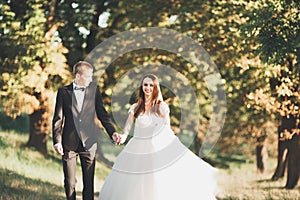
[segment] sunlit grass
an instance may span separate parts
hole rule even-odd
[[[25,147],[28,138],[28,134],[20,134],[13,131],[0,131],[0,148],[1,152],[0,157],[1,162],[0,163],[0,200],[22,199],[65,199],[64,195],[63,180],[63,171],[60,156],[56,155],[54,151],[50,139],[48,146],[49,154],[46,158],[33,149]],[[95,191],[98,195],[105,178],[111,170],[97,161],[96,167],[95,184]],[[79,193],[79,197],[82,189],[81,170],[78,161],[77,174],[77,189]]]
[[[223,200],[300,200],[300,188],[298,185],[295,189],[291,190],[284,189],[286,178],[281,179],[277,181],[271,181],[271,178],[274,172],[276,165],[275,159],[270,159],[267,168],[264,173],[260,173],[256,171],[256,167],[255,163],[248,163],[236,165],[237,164],[231,164],[229,169],[225,170],[221,168],[219,175],[219,184],[218,199]]]
[[[28,139],[28,135],[23,133],[22,134],[12,131],[0,131],[0,191],[0,200],[20,200],[61,199],[65,199],[64,195],[62,167],[60,158],[53,150],[50,138],[48,145],[49,155],[45,158],[33,149],[24,147]],[[254,160],[240,156],[229,155],[225,156],[221,156],[213,152],[208,158],[217,163],[216,166],[229,168],[219,168],[218,185],[218,192],[217,196],[218,200],[296,200],[300,199],[299,183],[295,189],[291,190],[284,189],[286,178],[274,182],[270,180],[276,166],[276,160],[270,158],[268,164],[266,171],[262,174],[256,172],[256,168]],[[95,186],[95,198],[96,200],[105,179],[110,171],[110,169],[98,161],[96,165]],[[123,148],[112,145],[107,142],[103,147],[106,153],[111,152],[112,161],[115,157],[115,155]],[[77,171],[77,177],[78,181],[77,186],[78,196],[81,195],[82,184],[80,167],[78,164]]]
[[[28,135],[22,134],[17,134],[11,131],[5,134],[3,132],[0,136],[3,137],[5,142],[10,144],[7,148],[1,150],[2,153],[0,155],[1,160],[0,167],[6,169],[14,171],[16,173],[18,173],[30,178],[36,179],[37,178],[44,178],[42,179],[51,183],[56,183],[61,181],[61,168],[60,161],[55,157],[51,157],[51,153],[48,158],[46,158],[36,151],[32,149],[24,147],[28,138]]]
[[[11,200],[15,199],[17,200],[40,199],[55,199],[59,200],[65,199],[63,193],[63,188],[57,185],[44,181],[41,177],[41,179],[30,178],[21,174],[19,174],[9,170],[0,168],[0,172],[1,184],[0,191],[1,195],[0,199]]]

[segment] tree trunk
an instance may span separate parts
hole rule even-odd
[[[279,134],[278,157],[278,165],[276,170],[271,180],[276,180],[279,178],[283,177],[285,168],[287,161],[288,171],[287,180],[285,188],[290,189],[294,188],[296,186],[299,179],[300,171],[300,136],[298,132],[299,128],[299,122],[297,122],[298,118],[290,115],[291,116],[286,116],[282,117],[282,121],[281,125],[278,130]]]
[[[47,139],[47,133],[44,133],[40,131],[41,127],[40,128],[42,121],[41,116],[43,112],[42,110],[37,110],[37,111],[30,115],[30,134],[29,139],[26,145],[26,146],[30,147],[34,147],[40,152],[44,155],[48,154],[47,153],[46,143]]]
[[[290,189],[294,188],[297,184],[299,178],[300,162],[300,141],[299,136],[300,135],[294,134],[299,132],[299,116],[297,117],[293,116],[289,116],[291,117],[283,118],[282,122],[283,120],[284,129],[288,130],[289,135],[288,146],[288,153],[287,157],[288,161],[288,173],[286,185],[285,188]]]
[[[47,153],[47,138],[51,127],[50,122],[51,124],[50,118],[49,107],[48,109],[47,99],[42,99],[40,94],[36,95],[40,101],[40,105],[39,109],[36,109],[30,116],[29,114],[30,130],[30,134],[29,139],[26,145],[26,146],[35,148],[41,153],[44,155],[48,154]]]
[[[285,168],[286,168],[287,159],[288,145],[288,141],[284,140],[278,140],[278,153],[277,160],[278,160],[276,169],[272,177],[272,180],[275,181],[279,179],[284,177]]]
[[[86,48],[86,52],[87,54],[90,53],[97,44],[96,43],[96,37],[99,32],[99,27],[98,25],[99,17],[105,10],[106,9],[104,3],[105,5],[105,1],[103,0],[99,0],[97,1],[96,2],[96,8],[91,21],[92,23],[92,25],[90,29],[90,33],[87,37],[87,42],[86,40],[87,45]]]
[[[39,100],[40,104],[39,108],[34,111],[29,117],[30,121],[30,134],[29,139],[26,146],[35,148],[41,153],[46,156],[47,152],[47,140],[48,134],[51,129],[51,124],[49,108],[48,99],[46,95],[42,93],[34,93],[35,97]],[[47,18],[46,24],[47,30],[45,34],[45,42],[50,43],[52,35],[55,33],[60,23],[54,24],[55,20],[55,13],[58,1],[56,0],[48,0],[49,6],[49,12]],[[41,59],[40,66],[47,65]],[[45,88],[49,89],[46,82]]]
[[[294,135],[292,139],[288,142],[290,143],[288,149],[288,175],[286,185],[285,187],[288,189],[292,189],[296,186],[299,179],[300,171],[300,135]]]
[[[263,173],[266,167],[267,158],[268,158],[267,148],[265,144],[266,139],[266,135],[264,135],[257,138],[256,154],[257,166],[257,171],[261,173]]]
[[[272,180],[276,180],[283,177],[284,176],[284,172],[286,167],[290,148],[290,141],[285,134],[285,132],[289,132],[288,133],[292,132],[293,129],[296,128],[296,118],[292,116],[282,116],[281,120],[281,124],[278,128],[278,140],[279,138],[278,145],[278,164],[275,172],[272,178]]]

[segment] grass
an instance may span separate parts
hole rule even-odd
[[[46,200],[56,200],[65,199],[63,184],[63,171],[60,156],[56,155],[49,139],[49,154],[46,158],[33,149],[24,146],[28,139],[28,135],[17,133],[13,131],[0,131],[0,152],[1,150],[0,159],[0,200],[12,200],[16,199],[20,200],[24,199],[39,200],[41,199]],[[95,196],[98,196],[100,190],[105,178],[111,169],[100,163],[98,161],[96,165],[95,186]],[[81,196],[82,184],[80,167],[78,161],[77,174],[77,196]]]
[[[51,142],[49,139],[49,155],[45,158],[33,149],[24,147],[28,138],[27,134],[11,131],[0,131],[0,190],[0,200],[21,200],[25,199],[38,200],[60,200],[64,199],[63,177],[60,157],[56,155],[52,148]],[[218,170],[220,171],[218,178],[219,191],[217,196],[218,200],[295,200],[300,198],[299,184],[295,189],[291,190],[282,189],[285,184],[286,178],[280,180],[275,182],[269,181],[276,166],[276,159],[269,159],[268,168],[263,174],[256,172],[255,163],[251,160],[235,156],[221,156],[213,153],[209,158],[215,162],[216,166],[224,166]],[[110,169],[98,161],[96,165],[95,188],[95,198],[96,200],[103,183],[110,170]],[[117,148],[106,143],[104,148],[107,152],[115,148],[115,154],[105,154],[113,160],[116,153],[120,152],[121,148]],[[77,186],[78,196],[81,196],[80,192],[82,187],[80,167],[78,165],[78,181]]]
[[[228,169],[220,169],[218,180],[219,187],[218,196],[219,200],[300,200],[300,190],[299,183],[296,188],[292,190],[288,190],[284,188],[286,181],[286,177],[281,179],[277,181],[272,181],[270,180],[274,172],[276,165],[276,159],[269,159],[267,168],[264,173],[257,172],[255,163],[250,161],[242,164],[231,163]]]
[[[38,178],[29,178],[29,177],[13,171],[6,169],[1,168],[0,171],[1,187],[0,191],[1,195],[0,199],[22,200],[35,199],[65,199],[61,191],[63,191],[63,188],[57,185],[43,180]]]

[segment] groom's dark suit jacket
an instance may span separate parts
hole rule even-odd
[[[85,90],[85,95],[81,112],[79,111],[75,95],[73,91],[73,83],[67,86],[60,88],[57,93],[55,110],[53,118],[52,131],[53,129],[53,144],[62,143],[64,151],[76,151],[81,140],[85,149],[91,151],[95,154],[97,147],[97,139],[99,136],[99,127],[95,124],[96,117],[100,120],[102,124],[111,138],[113,133],[115,129],[103,105],[102,100],[100,93],[99,88],[96,83],[92,82]]]

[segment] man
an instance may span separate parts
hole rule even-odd
[[[97,126],[95,123],[95,116],[99,119],[109,135],[116,143],[119,141],[120,137],[116,131],[103,105],[99,90],[99,88],[95,82],[92,82],[93,68],[90,63],[84,61],[80,61],[74,65],[73,70],[75,77],[74,82],[59,89],[57,94],[56,101],[55,110],[53,118],[53,141],[55,151],[62,156],[63,169],[64,175],[64,184],[66,196],[68,200],[76,200],[76,195],[75,188],[76,182],[76,178],[75,174],[77,157],[79,156],[82,170],[83,182],[83,193],[82,191],[83,200],[94,200],[94,183],[95,161],[95,156],[97,148]]]

